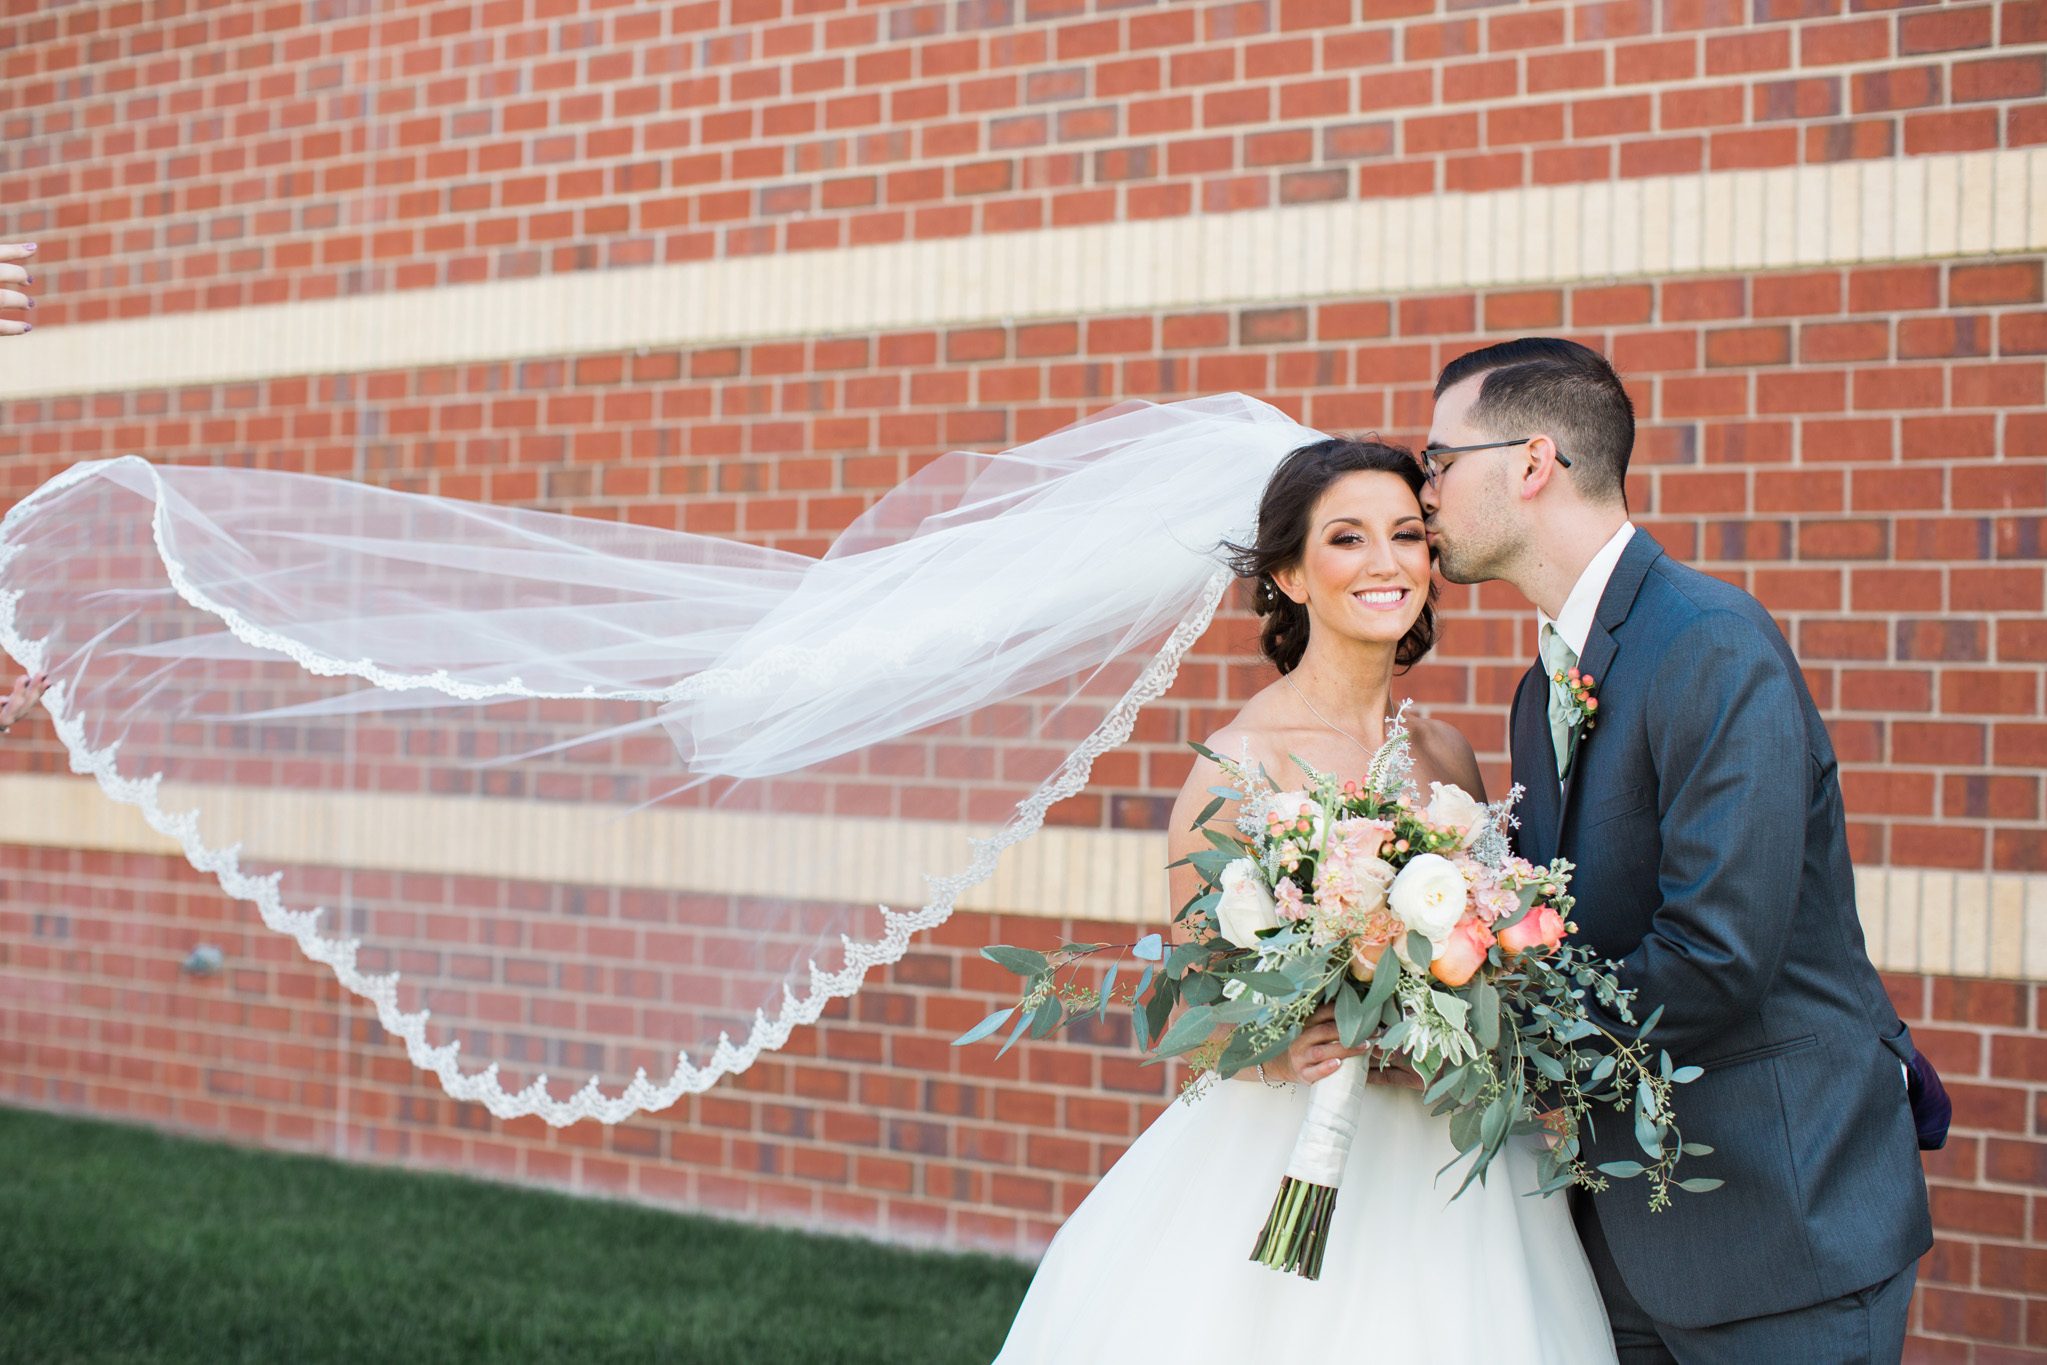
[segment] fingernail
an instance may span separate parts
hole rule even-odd
[[[27,299],[25,302],[25,308],[33,309],[36,305],[34,299]]]
[[[24,324],[23,329],[24,334],[33,330],[32,324]]]

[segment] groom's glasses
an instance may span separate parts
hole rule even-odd
[[[1453,461],[1444,461],[1441,456],[1455,456],[1475,451],[1524,445],[1536,438],[1531,437],[1456,447],[1425,446],[1421,453],[1425,474],[1431,484],[1436,484]],[[1557,462],[1566,469],[1571,468],[1571,461],[1559,451],[1555,454]]]

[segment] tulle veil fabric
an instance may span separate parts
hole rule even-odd
[[[949,915],[1132,728],[1138,709],[1163,693],[1231,581],[1218,547],[1251,534],[1260,491],[1281,457],[1321,434],[1242,394],[1163,405],[1127,404],[1003,454],[949,453],[883,497],[816,559],[705,536],[423,496],[310,475],[117,458],[77,465],[18,503],[0,523],[0,647],[54,680],[46,701],[73,767],[177,842],[191,862],[374,1006],[382,1024],[454,1097],[557,1124],[657,1110],[746,1066]],[[614,868],[603,889],[551,878],[546,851],[566,843]],[[895,904],[869,894],[887,866],[896,869]],[[409,875],[425,848],[439,880]]]

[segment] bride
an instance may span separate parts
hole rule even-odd
[[[1606,1317],[1564,1198],[1537,1198],[1534,1152],[1510,1146],[1489,1181],[1453,1200],[1434,1174],[1456,1157],[1445,1120],[1428,1114],[1411,1071],[1375,1071],[1366,1095],[1319,1281],[1274,1272],[1248,1259],[1308,1106],[1307,1085],[1332,1074],[1347,1055],[1325,1008],[1281,1058],[1171,1107],[1136,1141],[1065,1224],[1043,1260],[999,1358],[1001,1365],[1105,1359],[1222,1361],[1343,1356],[1371,1361],[1586,1365],[1615,1359]],[[1237,548],[1236,569],[1256,582],[1263,654],[1281,673],[1206,743],[1215,752],[1261,763],[1282,788],[1306,784],[1295,757],[1326,773],[1362,775],[1390,722],[1394,674],[1433,645],[1431,555],[1418,500],[1423,474],[1408,452],[1375,442],[1328,439],[1296,449],[1272,474],[1259,507],[1255,543]],[[1483,801],[1483,782],[1470,744],[1447,723],[1410,722],[1415,782],[1453,782]],[[1172,816],[1174,860],[1206,845],[1191,825],[1225,774],[1202,758],[1187,778]],[[1196,873],[1175,868],[1174,904],[1196,894]]]
[[[891,962],[1086,783],[1093,759],[1129,739],[1138,709],[1164,694],[1233,576],[1213,558],[1219,543],[1242,544],[1234,569],[1258,580],[1265,652],[1282,674],[1209,743],[1297,782],[1293,756],[1326,772],[1360,774],[1387,730],[1393,673],[1430,646],[1430,561],[1413,458],[1386,445],[1329,439],[1240,394],[1165,405],[1127,405],[1000,455],[947,454],[877,501],[819,559],[676,532],[438,499],[308,475],[118,458],[73,466],[0,517],[0,646],[51,687],[45,703],[75,771],[92,775],[359,996],[451,1094],[505,1118],[614,1122],[709,1089]],[[1502,1150],[1489,1182],[1452,1201],[1434,1174],[1454,1156],[1447,1129],[1398,1072],[1369,1087],[1319,1281],[1287,1277],[1248,1260],[1316,1082],[1346,1056],[1323,1022],[1264,1069],[1163,1114],[1118,1163],[1053,1242],[1001,1359],[1237,1359],[1262,1350],[1418,1362],[1594,1363],[1614,1359],[1600,1303],[1563,1200],[1532,1198],[1534,1154]],[[636,931],[547,944],[556,973],[523,971],[548,913],[446,905],[435,915],[322,916],[339,894],[321,869],[246,852],[291,803],[257,798],[346,787],[390,752],[399,720],[452,756],[447,777],[476,781],[463,744],[505,744],[546,795],[572,747],[664,730],[674,743],[610,748],[587,817],[594,840],[630,802],[662,800],[678,754],[691,781],[674,803],[700,834],[730,813],[792,821],[810,868],[823,891],[766,876],[722,902],[717,969],[671,972],[665,1009],[558,1038],[560,981],[596,981],[573,1002],[610,1009],[613,972],[642,968]],[[924,771],[923,798],[981,779],[988,735],[1044,764],[1003,778],[1021,797],[992,837],[968,840],[951,811],[873,809]],[[867,909],[853,891],[876,814],[899,815],[921,842],[901,855],[931,888],[920,910]],[[504,1055],[523,1083],[506,1090],[490,1030],[504,1016],[546,1046],[605,1047],[606,1076],[563,1098],[532,1075],[532,1050]],[[1416,775],[1483,793],[1470,746],[1447,725],[1420,722],[1411,736]],[[435,976],[430,949],[460,940],[463,962],[492,973],[491,1020],[462,1014],[469,981]],[[1197,765],[1175,813],[1180,853],[1215,769]],[[545,819],[568,822],[581,807],[557,799]]]

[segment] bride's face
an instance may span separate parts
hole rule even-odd
[[[1410,629],[1427,603],[1431,561],[1422,509],[1406,482],[1394,473],[1361,470],[1342,476],[1323,493],[1311,515],[1307,542],[1299,564],[1274,574],[1274,581],[1288,597],[1309,607],[1311,634],[1326,631],[1371,643],[1396,644]]]

